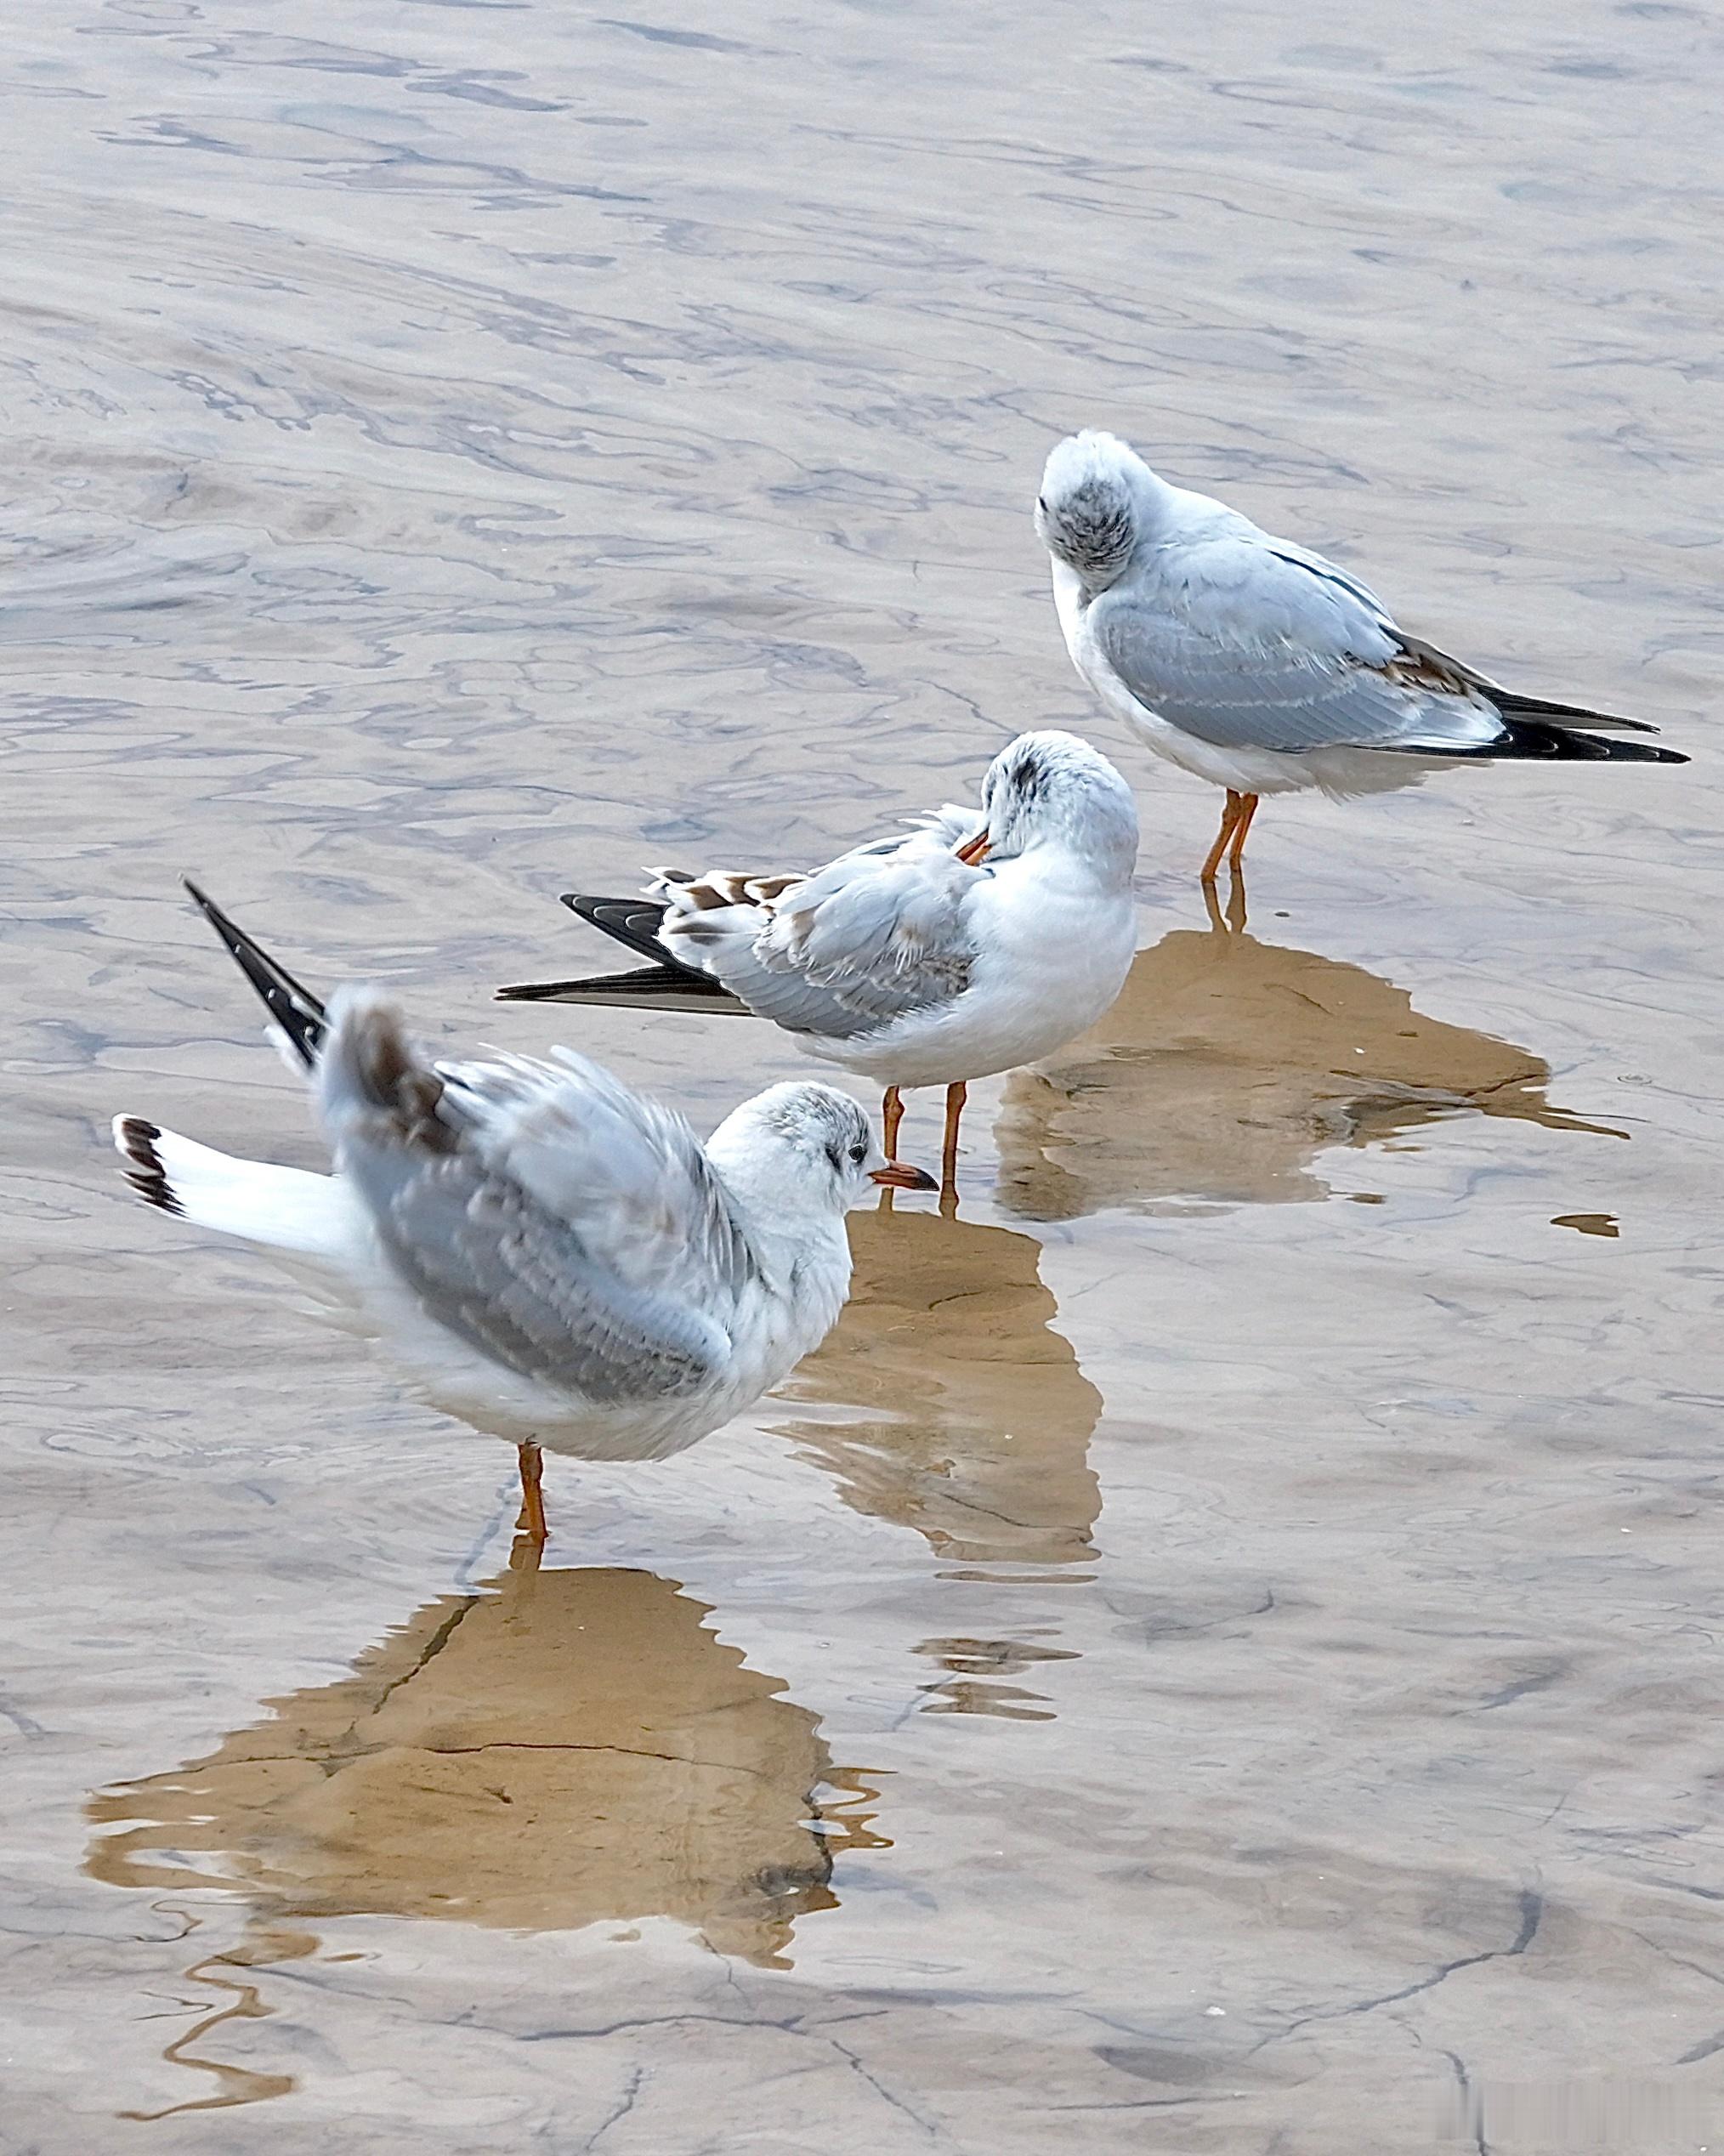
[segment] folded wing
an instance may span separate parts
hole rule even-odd
[[[1091,628],[1099,650],[1135,698],[1168,723],[1216,747],[1298,752],[1342,746],[1476,754],[1506,730],[1482,685],[1404,638],[1373,594],[1318,556],[1254,537],[1227,535],[1182,549],[1178,572],[1102,594],[1091,609]]]
[[[977,813],[948,808],[916,830],[860,848],[804,877],[688,877],[661,871],[652,893],[667,905],[660,939],[678,962],[708,973],[753,1011],[788,1029],[839,1040],[876,1030],[910,1013],[951,1001],[968,987],[975,950],[966,903],[988,872],[958,860],[952,845],[980,821]]]
[[[683,1119],[636,1097],[585,1059],[564,1052],[554,1064],[517,1059],[432,1066],[409,1047],[393,1008],[362,991],[338,997],[317,1074],[320,1102],[340,1168],[368,1209],[394,1270],[428,1314],[458,1336],[525,1376],[600,1404],[673,1397],[697,1390],[728,1362],[735,1309],[757,1274],[748,1245],[727,1194]]]
[[[1646,722],[1511,689],[1399,627],[1370,587],[1324,558],[1235,519],[1226,530],[1180,548],[1176,564],[1102,595],[1090,612],[1097,649],[1137,701],[1183,732],[1219,748],[1301,752],[1342,746],[1451,756],[1537,755],[1680,762],[1675,752],[1587,740],[1588,733],[1657,734]]]

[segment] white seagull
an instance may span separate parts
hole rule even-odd
[[[858,847],[813,873],[654,872],[646,898],[621,900],[566,894],[564,902],[605,933],[655,963],[644,973],[500,989],[500,998],[747,1011],[778,1024],[810,1055],[884,1085],[885,1149],[894,1155],[905,1089],[943,1084],[948,1090],[942,1192],[955,1195],[958,1127],[967,1082],[1034,1061],[1083,1032],[1117,999],[1135,951],[1132,876],[1138,838],[1132,791],[1105,757],[1069,733],[1046,731],[1019,735],[989,765],[979,813],[950,805],[923,818],[916,828]]]
[[[1220,831],[1201,873],[1211,883],[1226,849],[1236,871],[1259,796],[1315,786],[1334,798],[1412,784],[1445,764],[1505,758],[1687,763],[1686,756],[1636,740],[1600,740],[1596,729],[1650,735],[1659,729],[1641,721],[1512,691],[1400,627],[1369,587],[1320,555],[1268,534],[1222,502],[1164,481],[1125,441],[1092,429],[1059,441],[1047,457],[1034,520],[1052,557],[1054,599],[1071,661],[1103,702],[1169,761],[1228,790]]]
[[[876,1153],[865,1111],[848,1095],[819,1082],[778,1084],[734,1109],[703,1147],[682,1117],[633,1093],[601,1068],[564,1049],[550,1060],[428,1061],[410,1045],[395,1008],[370,989],[343,990],[328,1011],[202,894],[187,887],[269,1007],[309,1079],[336,1171],[324,1175],[225,1155],[130,1115],[116,1118],[113,1132],[133,1188],[152,1206],[287,1256],[334,1290],[336,1306],[392,1340],[433,1404],[519,1445],[525,1529],[543,1540],[541,1445],[585,1458],[661,1459],[693,1444],[780,1382],[825,1336],[846,1300],[852,1266],[843,1216],[873,1185],[933,1189],[932,1178]]]

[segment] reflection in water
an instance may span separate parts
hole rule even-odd
[[[352,1677],[276,1701],[273,1718],[235,1733],[203,1760],[94,1799],[91,1817],[118,1830],[95,1841],[88,1869],[121,1886],[228,1886],[243,1892],[262,1924],[377,1912],[544,1931],[665,1915],[697,1931],[716,1951],[780,1967],[797,1918],[833,1905],[831,1849],[874,1842],[854,1812],[820,1818],[810,1792],[834,1779],[816,1720],[702,1625],[708,1610],[666,1580],[637,1570],[536,1569],[530,1545],[522,1540],[505,1575],[475,1595],[440,1597],[359,1660]]]
[[[1100,1024],[1039,1071],[1013,1074],[995,1130],[1001,1160],[1000,1202],[1027,1219],[1067,1219],[1108,1206],[1271,1202],[1324,1198],[1330,1189],[1309,1167],[1318,1153],[1337,1144],[1364,1145],[1466,1109],[1561,1129],[1600,1132],[1546,1103],[1547,1066],[1528,1050],[1419,1014],[1406,991],[1357,966],[1263,942],[1216,919],[1209,932],[1176,931],[1137,956],[1120,1001]]]
[[[214,1991],[220,2003],[199,2017],[162,2051],[167,2063],[211,2075],[212,2092],[152,2111],[128,2108],[117,2114],[126,2119],[150,2121],[188,2112],[233,2108],[291,2093],[296,2085],[292,2074],[258,2070],[203,2054],[207,2040],[226,2023],[267,2017],[271,2012],[257,1985],[245,1980],[241,1971],[304,1958],[315,1953],[320,1942],[312,1934],[255,1926],[244,1940],[187,1968],[186,1977]],[[200,1928],[195,1919],[188,1921],[187,1937]]]
[[[855,1269],[851,1301],[825,1344],[801,1366],[787,1389],[802,1403],[861,1410],[861,1418],[799,1421],[786,1432],[837,1479],[841,1495],[856,1511],[916,1529],[939,1555],[970,1565],[1084,1563],[1101,1501],[1086,1450],[1103,1404],[1065,1338],[1051,1328],[1058,1306],[1039,1276],[1041,1244],[1023,1234],[921,1212],[853,1213],[850,1219]]]
[[[927,1695],[922,1711],[929,1713],[984,1714],[1008,1720],[1048,1721],[1055,1718],[1042,1694],[1002,1681],[1034,1669],[1040,1664],[1076,1660],[1074,1651],[1037,1645],[1029,1641],[960,1637],[926,1639],[917,1648],[951,1674],[922,1688]]]

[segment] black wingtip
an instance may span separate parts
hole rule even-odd
[[[306,1068],[313,1066],[327,1030],[324,1004],[224,913],[190,877],[182,877],[184,887],[253,988]]]
[[[1488,762],[1500,760],[1583,761],[1683,765],[1693,760],[1685,753],[1640,739],[1591,734],[1583,729],[1542,720],[1505,718],[1505,732],[1494,739],[1463,748],[1446,746],[1439,752],[1445,760]],[[1430,747],[1408,744],[1405,752],[1415,755],[1432,754]]]
[[[659,940],[659,932],[668,910],[661,902],[641,897],[621,898],[565,892],[559,900],[581,920],[638,956],[682,978],[710,986],[706,975],[681,965]]]
[[[1693,759],[1683,752],[1640,740],[1591,735],[1577,729],[1551,729],[1561,743],[1556,752],[1561,759],[1588,760],[1676,765],[1687,764]]]
[[[746,1007],[716,980],[666,964],[655,964],[631,972],[551,982],[511,984],[498,988],[493,995],[500,1001],[553,1002],[711,1014],[730,1013],[747,1015]]]

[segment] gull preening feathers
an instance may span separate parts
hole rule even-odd
[[[1398,627],[1384,604],[1359,580],[1319,554],[1269,535],[1222,502],[1164,481],[1125,441],[1092,429],[1061,440],[1047,457],[1035,513],[1035,528],[1051,553],[1055,602],[1072,662],[1105,705],[1169,761],[1228,790],[1220,831],[1201,872],[1211,882],[1226,849],[1236,871],[1259,796],[1313,786],[1337,797],[1408,785],[1443,765],[1506,757],[1686,763],[1687,757],[1642,740],[1599,737],[1656,734],[1647,723],[1514,691]]]
[[[1021,734],[988,766],[979,812],[947,805],[912,829],[862,845],[812,873],[744,874],[657,871],[644,899],[564,898],[581,916],[655,964],[644,973],[500,989],[500,998],[747,1011],[779,1024],[808,1054],[883,1085],[886,1150],[894,1152],[904,1088],[948,1087],[944,1191],[954,1192],[958,1126],[967,1083],[1040,1058],[1086,1030],[1117,998],[1136,945],[1131,879],[1138,839],[1131,791],[1104,756],[1067,732]]]
[[[128,1115],[116,1120],[115,1139],[139,1194],[162,1211],[282,1253],[324,1278],[343,1305],[393,1342],[432,1403],[519,1446],[526,1527],[542,1540],[539,1444],[583,1457],[632,1461],[666,1457],[706,1435],[782,1379],[829,1331],[848,1294],[851,1262],[843,1217],[875,1185],[933,1189],[922,1172],[881,1160],[859,1104],[824,1083],[777,1084],[733,1111],[703,1147],[683,1117],[634,1093],[596,1064],[565,1049],[548,1059],[428,1060],[409,1042],[394,1006],[366,988],[341,990],[327,1010],[195,888],[192,894],[269,1008],[309,1080],[335,1166],[329,1176],[230,1157]]]

